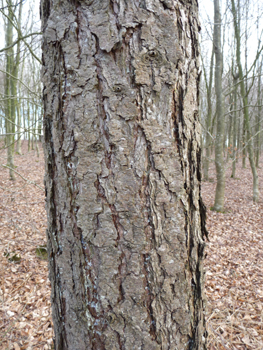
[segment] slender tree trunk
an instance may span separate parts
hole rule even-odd
[[[39,117],[38,122],[38,141],[41,142],[42,142],[42,124],[43,112],[43,108],[41,104],[40,116],[39,114],[38,119]]]
[[[262,64],[263,62],[261,61],[259,65],[258,72],[258,80],[257,95],[257,99],[258,111],[256,117],[256,127],[255,129],[256,133],[255,140],[255,159],[256,167],[259,167],[259,162],[260,154],[261,142],[260,144],[261,138],[261,131],[262,129],[261,124],[262,126],[261,120],[262,110],[261,103],[262,105],[261,90],[261,81]]]
[[[21,130],[22,122],[22,118],[21,113],[23,109],[21,100],[20,96],[21,84],[19,81],[18,87],[19,86],[18,91],[19,89],[19,97],[18,95],[16,100],[17,122],[17,140],[16,151],[20,156],[22,153],[21,147],[22,139],[22,134]],[[21,79],[22,79],[23,74],[24,62],[23,62],[22,66]]]
[[[31,133],[30,131],[31,127],[30,114],[31,110],[29,100],[28,98],[27,103],[27,119],[28,131],[27,135],[28,133],[28,153],[31,149]]]
[[[22,154],[21,149],[21,114],[20,107],[21,109],[21,104],[19,100],[19,98],[17,98],[16,110],[17,116],[17,139],[16,150],[17,154],[21,155]]]
[[[247,146],[247,139],[246,126],[245,119],[243,119],[242,136],[242,168],[245,169],[246,167],[246,162]]]
[[[241,115],[240,111],[238,111],[237,128],[237,147],[238,155],[240,154],[240,150],[242,149],[241,138]],[[236,162],[238,163],[240,156],[237,157]],[[238,109],[240,106],[240,102],[238,105]]]
[[[216,61],[215,72],[215,81],[216,103],[217,125],[216,137],[215,148],[215,162],[216,166],[217,182],[215,198],[213,209],[217,211],[224,212],[224,204],[225,182],[225,171],[223,151],[224,151],[224,120],[223,107],[222,84],[222,63],[221,40],[221,18],[219,4],[219,0],[214,0],[214,48]]]
[[[4,129],[4,119],[2,116],[0,119],[0,126],[1,134],[5,134]],[[1,136],[0,138],[1,142],[3,140],[3,136]]]
[[[244,78],[241,60],[241,53],[240,32],[237,23],[237,18],[236,14],[235,1],[231,0],[232,7],[232,11],[234,22],[234,26],[236,41],[237,42],[236,51],[237,62],[239,74],[240,86],[240,90],[242,98],[243,106],[243,112],[247,138],[247,147],[250,165],[253,177],[253,201],[258,202],[259,197],[258,176],[254,157],[253,146],[252,135],[249,117],[248,103],[248,99],[245,88]]]
[[[236,170],[236,162],[238,142],[237,141],[237,86],[238,76],[235,72],[233,75],[234,91],[234,103],[233,110],[234,108],[233,127],[233,154],[232,167],[232,171],[231,178],[235,178]]]
[[[35,106],[34,101],[32,101],[31,108],[31,126],[32,124],[31,129],[31,150],[35,150]]]
[[[209,167],[211,154],[211,150],[212,136],[211,138],[212,130],[212,84],[213,80],[214,60],[214,49],[212,49],[211,57],[210,62],[209,79],[209,83],[206,75],[205,68],[204,69],[204,73],[206,86],[207,106],[206,126],[205,135],[205,155],[203,163],[204,164],[203,169],[204,176],[204,180],[208,180],[209,178]]]
[[[48,223],[47,236],[56,350],[108,349],[145,350],[206,349],[205,342],[202,261],[203,257],[205,225],[205,210],[200,197],[201,168],[200,127],[198,119],[199,52],[198,41],[198,8],[196,2],[121,0],[113,5],[111,1],[74,1],[53,2],[41,0],[43,39],[44,126]]]
[[[18,41],[16,52],[16,54],[13,72],[13,89],[14,101],[16,110],[17,118],[16,122],[17,126],[17,139],[16,150],[18,154],[21,154],[21,115],[20,110],[21,106],[20,101],[18,94],[18,86],[20,90],[20,86],[21,86],[20,82],[18,83],[19,68],[20,64],[21,53],[20,51],[21,47],[21,43],[22,42]],[[22,0],[19,4],[18,18],[17,25],[19,29],[21,29],[22,19],[22,9],[23,3]]]
[[[34,145],[35,145],[34,147],[37,152],[37,157],[39,157],[39,149],[38,145],[37,128],[37,105],[35,102],[34,107],[34,130],[33,128],[34,132]]]
[[[27,138],[27,128],[26,124],[27,126],[26,119],[25,104],[25,99],[23,99],[22,102],[22,126],[24,131],[23,136],[23,140],[26,140]]]
[[[18,71],[20,60],[20,40],[16,46],[16,54],[15,56],[14,46],[6,50],[6,73],[5,84],[6,106],[5,105],[7,140],[7,164],[9,168],[10,179],[15,180],[14,171],[13,172],[14,166],[15,138],[16,130],[16,124],[20,122],[20,116],[18,108],[17,89],[17,83]],[[13,21],[15,20],[14,7],[12,0],[7,2],[8,15],[6,27],[6,46],[8,47],[12,46],[13,42]],[[18,28],[21,24],[22,6],[22,2],[21,1],[19,5],[18,20]],[[16,121],[16,114],[18,114],[18,117]]]
[[[5,118],[6,132],[7,160],[7,164],[9,168],[9,175],[11,180],[15,180],[14,170],[14,157],[15,135],[15,109],[14,96],[13,94],[14,90],[13,86],[14,82],[12,76],[14,68],[14,49],[13,47],[6,50],[6,63],[5,86]],[[8,15],[9,19],[7,20],[6,29],[6,46],[8,47],[13,44],[13,27],[12,22],[13,18],[12,3],[8,4]]]
[[[224,134],[227,135],[227,157],[226,162],[228,162],[231,157],[232,159],[233,151],[233,113],[230,113],[229,116],[227,131],[228,132]],[[233,109],[233,97],[231,93],[230,100],[230,111],[234,110]]]

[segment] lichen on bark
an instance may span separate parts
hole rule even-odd
[[[42,0],[43,52],[43,82],[44,86],[46,174],[48,225],[47,231],[56,349],[168,349],[205,349],[203,278],[203,257],[205,226],[205,211],[200,195],[200,128],[198,118],[198,86],[200,71],[199,61],[197,4],[193,1],[185,3],[179,1],[137,0],[129,1],[119,0],[64,2]]]

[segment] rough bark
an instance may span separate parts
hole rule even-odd
[[[198,89],[200,72],[199,61],[197,5],[195,1],[122,0],[55,1],[41,0],[41,11],[43,32],[44,136],[48,225],[47,235],[56,349],[82,350],[87,349],[159,349],[205,349],[203,277],[203,259],[205,226],[205,209],[200,196],[200,142],[201,134],[198,116]]]

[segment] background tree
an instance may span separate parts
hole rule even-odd
[[[204,152],[203,155],[203,172],[204,180],[209,180],[209,169],[213,138],[212,137],[212,132],[213,128],[212,119],[213,106],[212,93],[214,70],[214,49],[212,49],[209,71],[209,76],[207,73],[206,68],[203,60],[203,71],[205,84],[207,108],[205,120],[205,126],[203,140],[204,140],[203,147]]]
[[[223,152],[224,148],[224,123],[223,104],[222,81],[223,61],[221,45],[221,17],[219,4],[219,0],[214,0],[214,49],[216,62],[215,69],[215,81],[216,103],[216,111],[217,125],[216,130],[215,153],[215,159],[217,179],[217,183],[215,196],[215,200],[214,204],[213,209],[217,211],[223,212],[224,208],[225,177],[225,173],[224,156]]]
[[[240,30],[237,19],[237,12],[235,2],[234,0],[231,0],[231,8],[233,16],[234,23],[234,27],[236,42],[236,57],[239,75],[240,85],[240,90],[242,98],[243,106],[244,123],[247,136],[247,146],[250,164],[253,176],[253,201],[257,202],[259,198],[258,178],[256,166],[254,156],[253,146],[252,133],[250,123],[248,105],[248,94],[249,92],[245,85],[245,78],[243,73],[243,69],[241,59],[241,37]],[[259,53],[262,49],[256,53],[258,58]],[[251,89],[252,85],[251,85],[249,90]]]
[[[205,349],[205,342],[202,264],[205,228],[205,212],[200,195],[200,160],[201,156],[198,111],[199,56],[198,35],[199,26],[197,1],[120,1],[114,5],[109,1],[53,2],[42,0],[41,9],[43,36],[44,130],[45,143],[48,226],[48,249],[56,349],[185,349]]]
[[[2,86],[1,89],[2,114],[0,116],[3,128],[3,134],[6,138],[4,147],[7,151],[7,166],[9,169],[11,179],[15,179],[14,172],[14,158],[15,144],[17,141],[17,153],[21,154],[21,139],[26,137],[25,135],[31,128],[36,129],[39,122],[41,108],[34,108],[29,112],[35,111],[34,116],[29,123],[25,122],[22,101],[34,99],[39,105],[40,97],[40,81],[39,77],[40,61],[37,55],[39,53],[37,35],[41,33],[35,30],[35,22],[33,9],[29,7],[28,2],[25,10],[23,1],[17,2],[12,0],[2,1],[0,11],[4,24],[6,36],[5,47],[0,49],[0,53],[4,59],[0,68],[4,78],[4,90]],[[27,69],[32,59],[34,63],[34,70]],[[32,76],[36,76],[31,84]],[[29,14],[25,18],[25,12]],[[30,82],[27,85],[26,80]],[[34,134],[36,130],[32,130]]]
[[[236,161],[238,144],[237,135],[238,130],[237,127],[237,83],[239,74],[234,71],[234,67],[232,65],[232,74],[234,87],[233,90],[233,142],[232,161],[232,172],[231,177],[234,178],[235,178],[236,168]]]
[[[235,162],[242,157],[243,167],[245,164],[246,154],[248,154],[253,176],[253,196],[255,202],[257,200],[258,192],[257,188],[258,184],[256,169],[257,154],[254,150],[258,148],[258,140],[257,135],[261,135],[261,122],[258,118],[260,106],[261,83],[256,76],[261,75],[259,72],[259,63],[262,58],[262,45],[261,41],[262,29],[260,18],[262,18],[262,3],[257,1],[253,2],[249,0],[221,1],[223,15],[222,22],[224,41],[224,45],[222,49],[224,56],[222,71],[222,100],[223,116],[224,122],[222,126],[225,130],[222,136],[223,142],[222,146],[224,154],[223,160],[226,162],[231,159],[232,164],[232,176],[235,177]],[[203,87],[207,81],[207,75],[209,63],[208,58],[210,59],[213,48],[213,32],[211,24],[213,20],[210,15],[211,11],[207,10],[207,19],[202,19],[206,30],[202,35],[202,39],[203,65],[207,69],[204,77],[204,82],[200,82]],[[213,121],[216,114],[215,93],[217,86],[216,82],[212,82],[210,107],[212,107],[212,130],[209,132],[206,122],[202,123],[204,144],[205,148],[208,131],[211,136],[211,148],[210,161],[214,158],[217,165],[217,142],[214,142],[214,137],[215,131],[213,127]],[[208,103],[202,103],[200,113],[202,120],[207,120],[203,117],[207,115],[208,107]],[[207,157],[204,157],[204,172],[203,176],[204,180],[208,179],[206,166]],[[200,99],[206,101],[205,89],[202,89]],[[235,18],[233,22],[232,2],[235,6]],[[242,78],[239,77],[240,66],[242,69]],[[208,7],[208,2],[204,2],[207,9]],[[202,17],[205,12],[202,8]],[[260,129],[255,129],[257,124]],[[237,50],[241,52],[237,56]],[[213,147],[215,147],[215,153],[213,153]],[[257,32],[257,38],[254,36]],[[238,77],[235,76],[238,71]],[[231,166],[228,162],[227,166]]]
[[[261,60],[258,64],[258,68],[257,87],[257,111],[255,127],[255,140],[254,144],[255,154],[255,161],[256,167],[259,167],[259,160],[261,152],[262,128],[262,86],[261,88],[262,82],[262,78],[261,80],[262,72],[262,65],[263,61],[261,58]]]
[[[6,63],[5,86],[5,120],[7,152],[7,166],[9,167],[9,171],[10,179],[15,180],[14,169],[15,130],[16,108],[16,82],[18,69],[19,59],[19,51],[15,57],[13,42],[13,22],[15,16],[13,10],[13,4],[11,0],[7,2],[8,12],[6,16],[5,29],[6,27],[6,46],[7,48],[5,52],[6,56]],[[23,6],[21,1],[20,8]]]

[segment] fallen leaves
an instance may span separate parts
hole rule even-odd
[[[252,178],[250,169],[242,169],[239,161],[237,172],[240,179],[230,179],[230,169],[226,171],[225,214],[217,213],[209,210],[213,205],[216,182],[208,182],[202,183],[202,194],[208,209],[207,227],[210,234],[207,250],[206,269],[206,291],[208,302],[208,313],[207,317],[208,327],[208,349],[254,349],[263,350],[263,315],[262,311],[263,293],[263,234],[262,216],[263,202],[253,203],[252,198]],[[259,173],[259,182],[262,187],[263,176]],[[212,168],[211,174],[215,181],[215,173]]]
[[[252,179],[250,169],[241,169],[240,161],[236,171],[240,179],[231,179],[229,169],[226,175],[226,214],[213,212],[209,210],[213,205],[215,187],[215,171],[211,170],[210,175],[214,181],[202,183],[203,197],[208,210],[207,226],[210,234],[207,245],[206,274],[208,350],[263,350],[263,227],[262,216],[263,202],[252,204]],[[50,298],[50,287],[46,257],[46,219],[44,193],[39,187],[31,185],[20,177],[14,182],[8,180],[8,170],[0,167],[0,260],[1,266],[0,275],[1,279],[0,290],[0,349],[29,350],[39,349],[46,350],[52,349],[53,339]],[[16,156],[17,169],[23,176],[41,187],[43,183],[44,164],[42,150],[38,159],[34,151],[26,153],[27,145],[23,144],[24,156]],[[17,263],[8,259],[15,255],[21,258]],[[263,175],[259,172],[260,185],[263,183]]]
[[[50,299],[50,285],[48,277],[47,261],[42,257],[45,257],[44,249],[46,242],[45,232],[46,226],[45,200],[43,191],[38,187],[24,181],[20,176],[13,182],[8,179],[8,169],[0,168],[0,260],[1,266],[0,275],[1,279],[0,290],[0,349],[41,349],[50,350],[53,342],[53,336]],[[43,187],[43,179],[44,165],[42,151],[38,160],[34,151],[27,153],[25,144],[23,148],[24,156],[16,156],[17,171],[24,177],[36,183]],[[37,256],[36,251],[37,247],[41,256]]]

